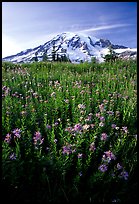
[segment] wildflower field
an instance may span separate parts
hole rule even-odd
[[[118,60],[112,63],[108,62],[99,64],[95,63],[86,63],[77,64],[54,62],[37,62],[30,64],[14,64],[6,62],[2,62],[2,190],[2,195],[5,200],[29,203],[33,202],[62,203],[78,202],[91,203],[114,202],[131,203],[136,201],[137,191],[137,66],[136,61],[124,61]]]

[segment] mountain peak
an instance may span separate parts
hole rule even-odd
[[[114,45],[107,39],[97,39],[99,38],[89,36],[81,32],[64,32],[57,35],[50,40],[44,44],[39,46],[32,49],[26,49],[25,51],[21,51],[21,52],[14,55],[3,58],[3,61],[9,61],[17,63],[20,62],[33,62],[37,52],[37,55],[38,61],[42,61],[44,53],[47,53],[48,58],[51,60],[52,58],[52,52],[54,44],[55,46],[55,50],[57,55],[61,57],[61,56],[65,55],[69,58],[71,62],[90,61],[92,57],[94,57],[99,61],[97,62],[102,62],[104,61],[104,57],[109,51],[109,46],[111,46],[116,51],[121,50],[121,52],[125,52],[127,48],[127,47],[119,45]]]

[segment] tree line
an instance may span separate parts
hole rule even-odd
[[[69,58],[70,57],[67,57],[66,53],[66,49],[63,49],[62,47],[62,54],[61,55],[57,53],[57,51],[55,45],[53,45],[53,48],[51,53],[52,61],[67,62],[71,62]],[[49,59],[48,55],[47,54],[47,50],[46,50],[43,55],[42,57],[42,61],[48,61]],[[38,54],[36,51],[35,55],[36,56],[32,58],[32,60],[37,62],[38,60]]]
[[[58,54],[56,48],[54,44],[53,47],[51,54],[51,57],[52,61],[65,62],[71,62],[69,58],[66,54],[67,50],[62,48],[62,50],[61,48],[62,54]],[[117,60],[118,58],[118,57],[117,53],[113,50],[111,46],[109,46],[109,54],[108,54],[103,57],[106,63],[107,62],[112,62]],[[46,50],[43,55],[42,57],[42,61],[48,61],[49,59],[49,58],[47,54],[47,50]],[[32,61],[36,61],[37,63],[38,59],[38,54],[36,51],[35,55],[36,56],[32,58]],[[91,62],[97,62],[96,58],[94,57],[93,56]],[[83,63],[82,59],[81,62],[82,63]]]

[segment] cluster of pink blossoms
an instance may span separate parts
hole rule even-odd
[[[35,132],[33,139],[34,141],[34,145],[41,145],[43,143],[44,139],[45,138],[42,138],[41,134],[38,130],[37,132]]]

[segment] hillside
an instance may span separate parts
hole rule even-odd
[[[44,53],[47,54],[48,59],[52,61],[52,52],[55,46],[56,57],[57,55],[61,58],[62,56],[66,56],[70,61],[74,63],[78,63],[81,61],[88,61],[90,62],[92,57],[97,58],[95,59],[99,62],[104,62],[104,56],[109,53],[109,47],[111,46],[112,49],[122,58],[128,59],[130,58],[135,59],[137,55],[137,49],[135,48],[129,48],[122,45],[116,45],[112,44],[109,40],[105,39],[99,39],[95,37],[91,37],[87,35],[76,33],[67,32],[58,35],[54,37],[54,38],[47,42],[42,45],[35,47],[36,48],[27,49],[16,54],[17,55],[12,55],[4,58],[1,60],[17,63],[25,63],[34,61],[34,58],[37,56],[38,61],[42,61]]]

